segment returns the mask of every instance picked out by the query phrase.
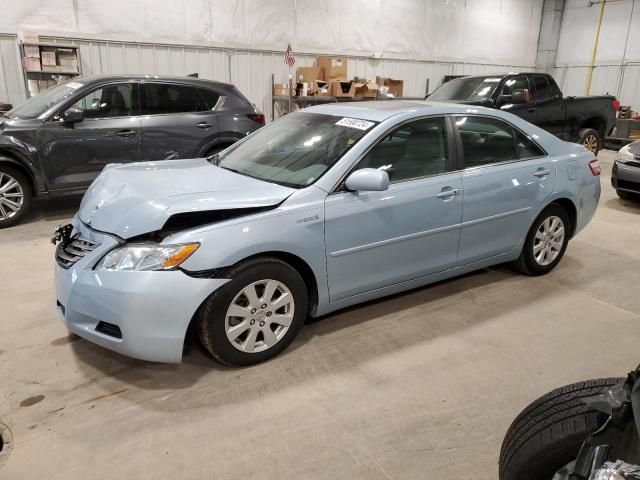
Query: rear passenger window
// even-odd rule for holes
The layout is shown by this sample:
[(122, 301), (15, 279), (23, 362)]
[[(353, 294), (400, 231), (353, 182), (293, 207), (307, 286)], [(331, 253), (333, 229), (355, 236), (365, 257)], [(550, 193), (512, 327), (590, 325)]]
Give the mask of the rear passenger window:
[(205, 101), (209, 110), (212, 110), (216, 105), (221, 95), (212, 90), (208, 89), (198, 89), (201, 95)]
[(534, 101), (542, 101), (550, 99), (552, 95), (551, 89), (545, 77), (537, 76), (533, 77), (534, 89)]
[(391, 182), (395, 182), (447, 172), (448, 151), (446, 126), (443, 118), (429, 118), (408, 123), (396, 129), (379, 141), (365, 156), (358, 165), (358, 168), (374, 168), (387, 171)]
[(516, 132), (516, 146), (518, 153), (518, 157), (522, 159), (538, 157), (546, 155), (535, 143), (523, 134), (519, 132)]
[(206, 111), (210, 109), (196, 88), (184, 85), (172, 84), (162, 84), (150, 83), (148, 84), (142, 84), (141, 96), (143, 113), (147, 115)]
[(476, 116), (458, 117), (455, 120), (462, 141), (465, 167), (472, 167), (513, 160), (518, 158), (515, 147), (514, 133), (512, 127), (506, 123), (496, 119)]

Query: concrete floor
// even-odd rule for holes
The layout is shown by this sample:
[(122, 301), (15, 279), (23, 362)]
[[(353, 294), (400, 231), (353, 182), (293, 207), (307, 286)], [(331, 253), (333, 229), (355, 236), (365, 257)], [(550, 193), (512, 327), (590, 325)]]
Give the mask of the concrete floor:
[(27, 223), (0, 232), (0, 312), (0, 418), (14, 433), (10, 452), (0, 470), (0, 479), (80, 479), (84, 478), (189, 479), (412, 479), (416, 478), (497, 479), (497, 457), (502, 437), (514, 416), (528, 403), (551, 388), (586, 378), (622, 375), (640, 362), (640, 296), (636, 291), (640, 281), (640, 205), (620, 201), (610, 187), (609, 174), (614, 152), (603, 152), (603, 195), (595, 220), (571, 243), (560, 266), (545, 278), (527, 278), (504, 268), (491, 269), (332, 315), (305, 327), (291, 348), (276, 360), (251, 368), (223, 369), (194, 347), (181, 365), (152, 364), (126, 358), (70, 336), (56, 314), (52, 285), (53, 247), (48, 241), (54, 226), (73, 215), (77, 200), (42, 205)]

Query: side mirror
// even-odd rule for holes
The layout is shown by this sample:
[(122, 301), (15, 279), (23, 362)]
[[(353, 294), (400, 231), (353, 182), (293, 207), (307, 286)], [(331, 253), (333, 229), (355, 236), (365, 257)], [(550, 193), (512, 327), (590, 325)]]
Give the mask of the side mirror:
[(515, 89), (512, 91), (511, 98), (511, 103), (514, 104), (520, 104), (529, 102), (529, 93), (528, 89)]
[(371, 168), (364, 168), (355, 171), (346, 179), (345, 186), (351, 191), (383, 191), (389, 189), (389, 177), (387, 171)]
[(75, 108), (70, 108), (62, 114), (62, 121), (66, 123), (77, 123), (83, 121), (84, 117), (84, 113), (83, 110)]

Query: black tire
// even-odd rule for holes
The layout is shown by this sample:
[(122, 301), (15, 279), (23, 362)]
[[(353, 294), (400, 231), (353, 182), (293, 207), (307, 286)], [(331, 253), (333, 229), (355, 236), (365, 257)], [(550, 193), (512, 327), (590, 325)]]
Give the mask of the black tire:
[[(277, 258), (271, 257), (259, 257), (245, 262), (231, 268), (228, 273), (228, 277), (232, 279), (209, 297), (202, 306), (196, 317), (196, 329), (203, 346), (221, 363), (230, 366), (245, 366), (259, 363), (271, 359), (286, 349), (297, 335), (304, 322), (307, 315), (308, 295), (306, 286), (302, 277), (295, 269), (285, 262)], [(295, 307), (293, 318), (289, 327), (279, 341), (269, 348), (260, 352), (250, 353), (242, 351), (235, 347), (227, 337), (225, 326), (226, 313), (234, 298), (246, 287), (254, 282), (267, 279), (272, 279), (282, 283), (289, 289), (293, 297)]]
[(502, 444), (499, 462), (499, 480), (552, 480), (555, 473), (575, 459), (583, 442), (587, 436), (601, 427), (607, 419), (607, 415), (590, 409), (580, 399), (598, 394), (610, 387), (625, 380), (621, 378), (605, 378), (585, 381), (559, 388), (539, 398), (518, 415), (508, 430)]
[[(589, 128), (584, 128), (579, 131), (578, 138), (579, 138), (578, 143), (582, 145), (586, 148), (591, 151), (596, 155), (602, 148), (603, 144), (603, 140), (600, 134), (597, 130)], [(595, 147), (592, 147), (593, 143), (595, 139)]]
[[(17, 211), (9, 213), (9, 207), (3, 205), (0, 211), (0, 229), (9, 227), (18, 223), (30, 209), (33, 195), (32, 185), (29, 179), (19, 170), (9, 165), (0, 163), (0, 176), (4, 178), (0, 180), (0, 184), (5, 184), (7, 176), (12, 178), (18, 183), (23, 195), (20, 208)], [(17, 189), (12, 189), (11, 194), (17, 193)], [(6, 158), (0, 156), (0, 162)], [(2, 197), (2, 193), (0, 193), (0, 200)], [(3, 218), (6, 214), (7, 218)]]
[(628, 200), (632, 201), (637, 200), (640, 198), (640, 196), (631, 192), (620, 190), (616, 190), (616, 193), (620, 199), (624, 200)]
[[(534, 276), (546, 274), (555, 268), (562, 258), (566, 250), (568, 243), (572, 227), (570, 219), (564, 208), (556, 204), (551, 204), (541, 212), (532, 225), (528, 233), (520, 256), (513, 265), (523, 274)], [(561, 219), (564, 225), (564, 235), (563, 244), (557, 256), (552, 262), (547, 265), (542, 265), (537, 262), (534, 255), (534, 245), (536, 233), (544, 221), (552, 215)]]

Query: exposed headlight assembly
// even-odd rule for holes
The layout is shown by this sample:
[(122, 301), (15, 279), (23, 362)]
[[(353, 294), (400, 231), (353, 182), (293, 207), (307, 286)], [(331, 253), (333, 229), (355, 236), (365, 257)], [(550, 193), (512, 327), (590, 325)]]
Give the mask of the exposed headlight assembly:
[(626, 145), (620, 149), (616, 157), (616, 161), (625, 164), (629, 162), (634, 161), (634, 155), (631, 151), (629, 145)]
[(139, 244), (126, 244), (110, 251), (101, 259), (95, 267), (96, 270), (133, 271), (148, 271), (169, 270), (181, 264), (193, 253), (198, 249), (200, 243), (193, 243), (169, 245), (146, 243)]

